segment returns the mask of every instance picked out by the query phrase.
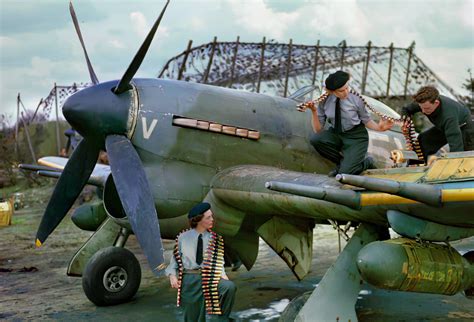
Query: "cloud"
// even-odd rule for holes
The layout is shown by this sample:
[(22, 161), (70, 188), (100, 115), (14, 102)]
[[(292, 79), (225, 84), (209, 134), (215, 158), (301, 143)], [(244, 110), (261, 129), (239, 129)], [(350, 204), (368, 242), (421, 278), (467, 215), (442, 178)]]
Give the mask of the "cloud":
[[(2, 0), (0, 14), (0, 29), (2, 34), (11, 35), (19, 35), (25, 33), (33, 33), (40, 32), (44, 33), (56, 29), (70, 26), (71, 22), (67, 1), (48, 0), (36, 1), (9, 1)], [(94, 21), (100, 21), (104, 16), (95, 9), (95, 5), (89, 0), (82, 0), (80, 6), (80, 10), (76, 11), (80, 23)]]
[[(416, 50), (417, 56), (421, 58), (425, 64), (431, 68), (435, 66), (434, 73), (442, 79), (448, 86), (452, 87), (459, 92), (461, 86), (469, 76), (467, 71), (470, 67), (472, 69), (474, 65), (473, 56), (473, 48), (459, 48), (455, 49), (449, 48), (420, 48)], [(458, 71), (455, 73), (452, 71)]]
[(116, 39), (109, 40), (109, 45), (113, 47), (118, 49), (122, 49), (126, 48), (125, 44), (121, 41)]
[[(152, 26), (153, 25), (149, 25), (145, 16), (142, 12), (131, 12), (130, 15), (130, 20), (132, 24), (132, 28), (140, 39), (144, 40), (148, 34)], [(156, 37), (169, 37), (169, 32), (167, 27), (161, 24), (158, 29)]]
[(358, 3), (354, 0), (341, 1), (323, 1), (309, 5), (308, 8), (299, 9), (305, 13), (301, 21), (307, 21), (307, 25), (313, 33), (319, 32), (322, 36), (340, 41), (344, 39), (354, 42), (366, 42), (369, 31), (370, 23), (369, 25), (370, 18), (365, 15), (363, 11), (359, 8)]
[(193, 16), (188, 23), (189, 23), (193, 30), (202, 30), (206, 27), (206, 23), (205, 22), (202, 18)]
[(459, 15), (461, 18), (461, 20), (464, 24), (471, 32), (471, 41), (473, 41), (474, 35), (474, 30), (473, 32), (474, 26), (474, 19), (473, 15), (474, 11), (474, 2), (470, 1), (468, 1), (464, 3), (458, 8)]
[(252, 32), (271, 38), (281, 39), (284, 37), (289, 26), (296, 22), (299, 16), (298, 12), (278, 12), (268, 7), (266, 3), (262, 0), (240, 1), (242, 0), (228, 0), (228, 2), (234, 15), (235, 20), (240, 27)]
[[(234, 41), (239, 34), (241, 42), (260, 41), (263, 36), (284, 42), (293, 37), (293, 43), (313, 45), (319, 38), (322, 45), (336, 45), (345, 38), (349, 46), (365, 45), (370, 39), (375, 46), (388, 46), (392, 41), (396, 47), (408, 47), (412, 41), (416, 41), (415, 53), (440, 77), (458, 90), (467, 76), (466, 68), (474, 68), (473, 56), (474, 38), (473, 0), (417, 0), (413, 1), (335, 0), (188, 0), (184, 1), (172, 1), (165, 15), (145, 60), (137, 73), (137, 77), (155, 77), (165, 62), (185, 49), (189, 39), (193, 39), (193, 47), (211, 41), (214, 35), (221, 41)], [(28, 0), (0, 0), (0, 64), (1, 75), (0, 98), (3, 104), (0, 110), (16, 110), (16, 93), (21, 92), (25, 100), (33, 95), (32, 105), (36, 104), (40, 97), (47, 95), (54, 82), (63, 85), (89, 80), (83, 54), (69, 16), (67, 1), (49, 0), (40, 1)], [(76, 11), (90, 58), (100, 81), (120, 78), (143, 41), (162, 8), (162, 4), (152, 0), (122, 1), (120, 6), (111, 0), (103, 1), (80, 0), (75, 2)]]
[(428, 0), (424, 1), (396, 1), (386, 2), (362, 1), (357, 3), (367, 20), (369, 31), (366, 36), (372, 40), (379, 42), (393, 42), (399, 46), (408, 46), (412, 41), (416, 41), (417, 46), (437, 48), (465, 48), (473, 46), (472, 11), (474, 2), (454, 0), (448, 2), (437, 0)]
[(135, 32), (139, 37), (144, 38), (145, 38), (149, 30), (146, 18), (143, 13), (139, 12), (133, 12), (131, 13), (130, 14), (130, 20), (132, 24), (132, 27)]

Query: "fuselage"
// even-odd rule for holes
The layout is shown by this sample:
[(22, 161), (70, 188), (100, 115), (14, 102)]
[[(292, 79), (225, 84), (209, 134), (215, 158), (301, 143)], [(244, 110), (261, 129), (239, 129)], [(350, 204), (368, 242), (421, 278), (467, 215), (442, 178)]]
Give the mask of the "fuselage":
[[(133, 83), (136, 94), (136, 106), (132, 107), (129, 135), (142, 161), (154, 195), (157, 209), (161, 218), (169, 218), (185, 214), (193, 204), (202, 200), (209, 191), (211, 179), (220, 171), (233, 166), (247, 164), (271, 166), (288, 170), (315, 173), (326, 173), (334, 166), (331, 162), (321, 157), (309, 143), (309, 138), (313, 131), (308, 114), (296, 112), (296, 102), (290, 99), (193, 83), (156, 79), (135, 79)], [(370, 141), (369, 150), (381, 167), (390, 164), (388, 157), (391, 150), (402, 148), (403, 136), (396, 132), (370, 132)], [(202, 121), (256, 132), (260, 135), (258, 139), (249, 139), (230, 134), (180, 126), (173, 123), (176, 118), (183, 118)]]

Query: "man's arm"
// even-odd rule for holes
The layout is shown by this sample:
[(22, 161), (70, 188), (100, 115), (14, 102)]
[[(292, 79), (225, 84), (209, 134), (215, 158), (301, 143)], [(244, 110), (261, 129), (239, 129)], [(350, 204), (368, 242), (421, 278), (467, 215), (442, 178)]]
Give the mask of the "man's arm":
[(394, 123), (391, 121), (385, 120), (381, 118), (379, 122), (380, 123), (376, 123), (372, 120), (369, 121), (364, 125), (368, 128), (377, 131), (384, 131), (388, 130), (392, 127)]
[(357, 102), (356, 103), (358, 108), (357, 111), (359, 117), (362, 123), (368, 128), (372, 130), (379, 131), (385, 131), (391, 129), (393, 125), (393, 121), (389, 121), (382, 118), (381, 117), (378, 123), (376, 123), (372, 120), (365, 107), (365, 104), (360, 97), (356, 97)]
[(322, 127), (318, 114), (317, 108), (315, 107), (312, 108), (311, 109), (310, 107), (312, 116), (311, 117), (312, 125), (314, 132), (319, 133), (321, 132), (322, 128)]
[[(324, 125), (325, 120), (324, 113), (321, 108), (319, 103), (317, 107), (315, 104), (315, 101), (307, 101), (307, 102), (300, 104), (297, 106), (297, 110), (301, 112), (305, 112), (306, 108), (311, 110), (311, 121), (313, 129), (313, 131), (317, 133), (321, 132), (322, 128)], [(322, 117), (318, 116), (321, 115)]]

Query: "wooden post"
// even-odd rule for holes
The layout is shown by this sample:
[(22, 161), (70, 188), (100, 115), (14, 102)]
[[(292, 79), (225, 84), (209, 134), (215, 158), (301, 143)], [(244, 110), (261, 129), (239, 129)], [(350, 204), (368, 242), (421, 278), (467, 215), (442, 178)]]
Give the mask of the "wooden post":
[(290, 69), (291, 64), (292, 48), (292, 39), (290, 39), (289, 44), (288, 55), (287, 60), (287, 64), (285, 80), (284, 93), (284, 97), (287, 97), (288, 81)]
[(371, 45), (371, 41), (369, 41), (367, 47), (367, 56), (365, 64), (365, 66), (362, 79), (361, 93), (364, 94), (365, 94), (366, 84), (367, 80), (368, 70), (370, 59)]
[(40, 106), (41, 106), (42, 102), (43, 102), (43, 98), (41, 98), (34, 113), (32, 119), (31, 117), (31, 122), (32, 124), (36, 116)]
[(344, 62), (346, 46), (346, 42), (344, 39), (342, 42), (341, 60), (341, 70), (343, 70), (344, 66)]
[(210, 71), (212, 65), (214, 53), (215, 53), (215, 49), (217, 41), (217, 37), (214, 37), (214, 38), (211, 49), (211, 53), (209, 59), (208, 65), (205, 72), (202, 83), (206, 84), (207, 82)]
[(58, 84), (54, 83), (55, 95), (55, 103), (56, 121), (56, 132), (57, 150), (57, 155), (60, 155), (60, 151), (61, 147), (60, 146), (60, 136), (59, 132), (60, 132), (59, 124), (58, 105), (58, 100), (57, 85)]
[(317, 68), (319, 56), (319, 52), (320, 40), (318, 40), (316, 46), (315, 53), (315, 57), (313, 69), (312, 85), (314, 85), (316, 80)]
[(408, 62), (407, 67), (405, 84), (404, 89), (404, 98), (408, 97), (407, 96), (407, 93), (409, 77), (411, 60), (413, 52), (414, 47), (415, 45), (415, 43), (414, 40), (408, 49)]
[(258, 77), (257, 84), (256, 92), (259, 93), (260, 91), (260, 87), (262, 75), (263, 66), (264, 62), (264, 58), (266, 42), (266, 38), (264, 37), (263, 36), (262, 44), (260, 61)]
[(324, 80), (325, 81), (324, 79), (325, 67), (325, 62), (323, 58), (321, 69), (322, 72), (321, 77), (321, 84), (324, 84)]
[[(20, 97), (19, 100), (19, 102), (25, 114), (28, 114), (27, 110), (22, 101)], [(28, 120), (27, 124), (29, 124), (31, 120)]]
[(387, 99), (389, 97), (390, 87), (391, 77), (393, 60), (393, 56), (394, 48), (393, 43), (391, 43), (389, 48), (390, 50), (389, 66), (388, 70), (387, 83), (386, 95)]
[(27, 141), (32, 159), (34, 164), (36, 164), (36, 158), (32, 145), (28, 129), (28, 127), (25, 121), (24, 122), (23, 111), (21, 114), (21, 119), (25, 130), (25, 134), (27, 139)]
[(184, 72), (185, 67), (187, 59), (191, 49), (192, 43), (194, 41), (190, 40), (189, 40), (187, 48), (181, 65), (179, 69), (178, 78), (176, 79), (181, 80), (183, 72)]
[(15, 127), (15, 154), (18, 159), (19, 156), (18, 151), (19, 153), (18, 146), (18, 132), (19, 124), (20, 110), (19, 112), (20, 106), (20, 93), (18, 93), (17, 98), (17, 117)]
[(236, 60), (238, 52), (239, 43), (240, 39), (240, 36), (237, 36), (237, 38), (234, 51), (234, 55), (232, 61), (231, 69), (231, 73), (229, 85), (228, 87), (230, 88), (231, 87), (233, 83), (234, 75)]

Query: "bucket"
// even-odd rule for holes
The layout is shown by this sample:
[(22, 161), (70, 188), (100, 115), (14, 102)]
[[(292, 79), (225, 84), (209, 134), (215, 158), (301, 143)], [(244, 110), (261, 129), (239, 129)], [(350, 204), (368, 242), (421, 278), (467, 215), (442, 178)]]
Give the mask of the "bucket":
[(13, 209), (12, 205), (10, 201), (3, 201), (5, 202), (0, 202), (0, 226), (6, 226), (11, 225), (12, 216), (13, 214)]

